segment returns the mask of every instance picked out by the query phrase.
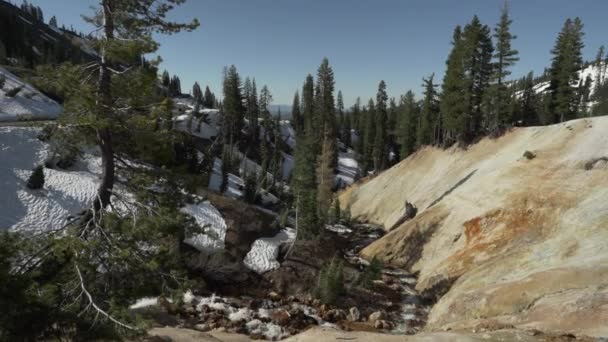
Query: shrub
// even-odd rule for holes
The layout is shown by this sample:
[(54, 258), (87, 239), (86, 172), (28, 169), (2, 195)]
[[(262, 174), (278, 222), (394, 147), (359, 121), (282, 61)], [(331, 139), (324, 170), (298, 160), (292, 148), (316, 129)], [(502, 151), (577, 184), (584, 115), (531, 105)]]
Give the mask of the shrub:
[(245, 180), (245, 186), (244, 197), (246, 202), (251, 203), (255, 203), (256, 200), (257, 188), (256, 176), (254, 172), (250, 172), (246, 175)]
[(40, 165), (35, 168), (34, 169), (27, 182), (27, 187), (31, 189), (39, 189), (43, 188), (45, 182), (44, 173), (44, 169), (42, 165)]
[(371, 261), (369, 266), (359, 275), (356, 281), (357, 285), (368, 289), (372, 287), (374, 280), (380, 279), (383, 267), (383, 263), (378, 259), (375, 256)]
[(530, 151), (525, 151), (523, 155), (523, 156), (529, 160), (531, 160), (535, 158), (536, 156), (537, 155)]
[(329, 264), (322, 268), (319, 274), (317, 287), (314, 294), (322, 302), (326, 304), (334, 304), (340, 295), (344, 295), (345, 291), (344, 282), (343, 265), (342, 261), (334, 257)]
[(13, 97), (15, 97), (23, 88), (23, 86), (19, 86), (7, 91), (5, 95), (12, 98)]
[(341, 214), (340, 203), (339, 198), (336, 198), (335, 202), (334, 200), (334, 206), (332, 216), (332, 221), (337, 224), (341, 223)]
[(0, 89), (3, 89), (4, 86), (6, 81), (6, 76), (4, 74), (0, 74)]

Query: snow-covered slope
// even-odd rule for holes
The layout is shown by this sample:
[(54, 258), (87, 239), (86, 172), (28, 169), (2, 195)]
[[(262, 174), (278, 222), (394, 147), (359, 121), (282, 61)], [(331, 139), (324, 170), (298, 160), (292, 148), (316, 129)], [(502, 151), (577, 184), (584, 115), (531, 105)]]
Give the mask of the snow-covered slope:
[[(14, 127), (0, 127), (0, 230), (20, 231), (29, 233), (55, 229), (66, 224), (69, 216), (77, 214), (90, 205), (96, 193), (101, 172), (99, 157), (93, 154), (87, 154), (69, 170), (52, 169), (44, 168), (45, 184), (42, 190), (31, 190), (26, 187), (26, 183), (34, 167), (43, 163), (50, 154), (49, 146), (37, 138), (40, 128)], [(207, 234), (195, 234), (184, 241), (202, 250), (223, 248), (226, 231), (226, 223), (217, 209), (206, 201), (201, 203), (188, 205), (181, 210), (191, 215)]]
[(44, 169), (45, 177), (44, 190), (30, 190), (25, 185), (34, 167), (43, 163), (49, 154), (48, 146), (37, 139), (38, 129), (30, 128), (0, 127), (0, 196), (0, 230), (37, 231), (46, 230), (59, 227), (65, 224), (69, 215), (78, 213), (93, 199), (96, 192), (99, 162), (96, 158), (89, 156), (83, 162), (79, 162), (75, 169), (67, 171)]
[[(0, 91), (0, 121), (12, 121), (22, 119), (28, 119), (32, 118), (41, 119), (53, 119), (57, 117), (63, 108), (56, 102), (50, 99), (32, 86), (24, 82), (15, 75), (0, 66), (0, 75), (4, 75), (6, 79), (4, 86)], [(15, 96), (9, 96), (8, 93), (15, 89), (22, 88)]]

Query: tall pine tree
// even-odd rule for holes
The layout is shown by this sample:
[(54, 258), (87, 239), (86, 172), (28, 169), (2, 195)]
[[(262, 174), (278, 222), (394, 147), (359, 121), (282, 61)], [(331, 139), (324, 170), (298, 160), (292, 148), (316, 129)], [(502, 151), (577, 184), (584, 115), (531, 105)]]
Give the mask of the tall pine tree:
[(373, 148), (373, 164), (375, 171), (381, 171), (385, 169), (388, 162), (387, 139), (387, 121), (388, 117), (387, 110), (387, 105), (388, 97), (386, 91), (386, 85), (384, 81), (380, 81), (376, 98), (376, 117), (375, 134)]
[(584, 45), (582, 40), (583, 36), (583, 25), (579, 17), (573, 20), (569, 18), (566, 20), (558, 37), (552, 52), (553, 56), (550, 71), (550, 84), (548, 89), (550, 96), (549, 108), (551, 119), (551, 123), (563, 122), (577, 117), (578, 112), (579, 98), (576, 86), (579, 82), (579, 70), (582, 69), (583, 61), (581, 52)]

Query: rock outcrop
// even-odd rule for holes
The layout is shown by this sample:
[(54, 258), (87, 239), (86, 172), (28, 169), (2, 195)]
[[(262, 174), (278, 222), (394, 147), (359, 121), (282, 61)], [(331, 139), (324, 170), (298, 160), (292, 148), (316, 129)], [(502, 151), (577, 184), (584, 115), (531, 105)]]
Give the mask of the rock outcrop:
[[(415, 217), (400, 224), (360, 253), (365, 258), (377, 257), (386, 262), (418, 273), (417, 290), (431, 303), (436, 302), (429, 315), (426, 330), (471, 329), (481, 326), (507, 327), (592, 336), (608, 336), (608, 196), (608, 163), (603, 162), (608, 156), (608, 117), (596, 117), (542, 127), (517, 128), (496, 139), (486, 138), (465, 150), (455, 147), (445, 150), (427, 147), (371, 180), (363, 181), (343, 192), (340, 197), (341, 206), (350, 208), (354, 218), (391, 228), (402, 218), (404, 201), (415, 203), (419, 210)], [(522, 156), (528, 150), (534, 151), (535, 159)]]

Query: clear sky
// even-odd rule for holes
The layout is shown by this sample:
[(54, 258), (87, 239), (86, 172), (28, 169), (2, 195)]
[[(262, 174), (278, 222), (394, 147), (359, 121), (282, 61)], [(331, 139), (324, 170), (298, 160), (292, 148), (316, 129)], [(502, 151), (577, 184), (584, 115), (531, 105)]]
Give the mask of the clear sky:
[[(359, 95), (365, 100), (375, 94), (380, 79), (386, 80), (390, 96), (397, 96), (410, 89), (420, 94), (421, 78), (435, 72), (438, 80), (442, 79), (453, 29), (458, 24), (466, 24), (476, 13), (482, 22), (494, 27), (504, 0), (190, 0), (186, 4), (174, 11), (172, 17), (181, 21), (197, 17), (202, 24), (197, 31), (159, 38), (161, 45), (160, 53), (164, 61), (162, 67), (181, 78), (183, 91), (189, 92), (194, 81), (198, 81), (202, 86), (208, 85), (220, 96), (221, 71), (224, 65), (235, 64), (242, 76), (256, 77), (258, 85), (268, 84), (274, 96), (276, 104), (290, 104), (295, 91), (300, 88), (306, 75), (315, 72), (323, 57), (328, 57), (336, 75), (336, 88), (343, 91), (347, 106)], [(520, 60), (513, 70), (513, 77), (519, 77), (530, 71), (540, 74), (550, 61), (550, 51), (566, 17), (580, 16), (585, 26), (585, 59), (592, 60), (601, 44), (608, 44), (606, 26), (607, 0), (510, 0), (512, 31), (519, 36), (512, 45), (520, 51)], [(46, 21), (52, 15), (56, 15), (60, 24), (71, 25), (85, 33), (89, 31), (80, 18), (96, 0), (30, 0), (43, 9)], [(22, 0), (11, 0), (18, 4)]]

